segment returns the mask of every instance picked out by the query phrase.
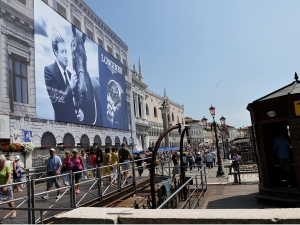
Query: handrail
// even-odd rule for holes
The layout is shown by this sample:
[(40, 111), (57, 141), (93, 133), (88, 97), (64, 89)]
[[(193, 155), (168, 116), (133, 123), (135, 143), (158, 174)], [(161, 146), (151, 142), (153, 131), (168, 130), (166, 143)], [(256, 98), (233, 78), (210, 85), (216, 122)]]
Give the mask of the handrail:
[(175, 196), (188, 185), (191, 181), (192, 180), (200, 173), (204, 170), (205, 166), (205, 164), (201, 169), (197, 171), (194, 175), (179, 188), (165, 201), (164, 200), (164, 204), (163, 202), (157, 209), (161, 209), (162, 208)]

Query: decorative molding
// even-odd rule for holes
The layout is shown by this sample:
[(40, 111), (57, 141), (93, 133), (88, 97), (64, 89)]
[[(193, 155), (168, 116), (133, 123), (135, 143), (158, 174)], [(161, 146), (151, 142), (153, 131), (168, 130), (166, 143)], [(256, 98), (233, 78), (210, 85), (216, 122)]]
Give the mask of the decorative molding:
[(116, 52), (117, 51), (119, 54), (120, 52), (120, 47), (119, 49), (118, 45), (114, 44), (114, 48)]
[(30, 61), (30, 51), (28, 50), (28, 46), (27, 48), (21, 44), (12, 40), (8, 40), (7, 43), (7, 49), (9, 56), (12, 52), (13, 53), (20, 56), (25, 58), (28, 61)]
[(113, 45), (112, 40), (108, 37), (105, 35), (105, 41), (109, 44), (110, 44), (112, 48)]
[(125, 51), (123, 50), (121, 50), (121, 55), (125, 57), (127, 60), (127, 55)]
[(78, 8), (77, 10), (77, 6), (76, 8), (72, 3), (71, 5), (71, 9), (73, 16), (74, 14), (80, 18), (82, 17), (82, 13)]
[(86, 25), (88, 25), (93, 31), (94, 26), (92, 22), (85, 16), (84, 19)]
[(69, 0), (57, 0), (57, 3), (58, 1), (61, 5), (62, 3), (67, 9), (69, 4), (70, 6)]
[(94, 28), (96, 29), (96, 34), (97, 34), (103, 38), (104, 34), (98, 27)]

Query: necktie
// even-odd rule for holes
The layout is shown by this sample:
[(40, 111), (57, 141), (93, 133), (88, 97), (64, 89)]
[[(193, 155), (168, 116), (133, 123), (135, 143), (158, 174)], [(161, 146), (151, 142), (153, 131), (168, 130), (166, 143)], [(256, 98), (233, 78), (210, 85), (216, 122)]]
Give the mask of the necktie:
[(64, 72), (64, 79), (66, 86), (67, 84), (67, 76), (65, 70)]

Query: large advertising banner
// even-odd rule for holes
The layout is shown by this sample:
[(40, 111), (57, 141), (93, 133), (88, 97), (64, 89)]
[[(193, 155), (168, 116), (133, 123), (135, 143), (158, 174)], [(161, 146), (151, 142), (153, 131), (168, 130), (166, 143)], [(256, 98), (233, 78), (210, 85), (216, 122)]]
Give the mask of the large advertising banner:
[(88, 125), (105, 127), (128, 130), (128, 125), (124, 65), (122, 64), (62, 17), (56, 12), (42, 1), (34, 1), (34, 24), (35, 28), (34, 32), (35, 42), (35, 74), (36, 96), (36, 114), (37, 118), (72, 123), (78, 123)]

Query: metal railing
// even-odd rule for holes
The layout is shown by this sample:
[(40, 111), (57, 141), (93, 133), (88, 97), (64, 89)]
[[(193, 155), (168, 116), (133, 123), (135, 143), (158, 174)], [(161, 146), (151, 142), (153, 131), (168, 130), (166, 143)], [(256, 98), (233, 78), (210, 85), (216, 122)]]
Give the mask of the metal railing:
[(252, 183), (256, 183), (259, 181), (258, 168), (256, 163), (246, 163), (239, 165), (237, 165), (237, 167), (232, 165), (230, 161), (224, 164), (223, 165), (224, 176), (216, 176), (217, 172), (217, 164), (211, 168), (207, 167), (206, 168), (206, 172), (207, 180), (208, 184), (235, 184)]
[[(42, 223), (47, 213), (49, 213), (47, 218), (53, 216), (53, 211), (60, 211), (73, 209), (91, 201), (98, 199), (100, 200), (104, 197), (116, 192), (121, 192), (122, 189), (134, 185), (136, 190), (135, 170), (134, 163), (139, 160), (131, 161), (113, 165), (116, 169), (116, 173), (103, 176), (103, 171), (107, 168), (112, 166), (110, 165), (94, 168), (89, 168), (85, 170), (74, 172), (61, 174), (53, 176), (47, 176), (46, 166), (26, 169), (26, 176), (23, 176), (24, 181), (22, 182), (0, 185), (0, 188), (7, 187), (13, 188), (16, 185), (21, 185), (26, 191), (24, 196), (5, 201), (0, 202), (0, 209), (11, 211), (2, 218), (6, 219), (15, 209), (17, 210), (26, 203), (28, 211), (28, 224), (37, 223)], [(41, 189), (40, 184), (45, 185), (49, 180), (58, 179), (61, 181), (64, 176), (69, 176), (69, 184), (64, 186), (62, 185), (58, 188), (45, 191)], [(78, 184), (75, 183), (75, 174), (87, 174), (88, 178), (83, 180)], [(3, 206), (11, 202), (17, 203), (14, 208), (6, 207)], [(53, 193), (59, 190), (62, 194), (58, 198), (53, 197)], [(79, 189), (83, 195), (76, 195), (76, 186), (79, 186)], [(49, 199), (41, 199), (45, 194), (49, 195)], [(127, 171), (127, 177), (122, 175)], [(147, 158), (143, 158), (142, 161), (147, 161)], [(60, 207), (60, 210), (56, 210), (56, 207)], [(112, 176), (111, 181), (108, 177)], [(68, 199), (66, 202), (66, 195)]]
[[(203, 199), (206, 189), (207, 189), (207, 185), (205, 177), (206, 177), (206, 173), (205, 166), (204, 166), (199, 170), (190, 178), (165, 200), (157, 209), (177, 208), (182, 209), (195, 209), (195, 208), (200, 206), (200, 202), (202, 197)], [(195, 181), (195, 185), (193, 185), (194, 180)]]
[[(29, 224), (38, 223), (43, 223), (44, 220), (54, 216), (55, 211), (67, 211), (81, 206), (92, 201), (101, 200), (105, 197), (117, 192), (121, 192), (125, 187), (134, 186), (134, 193), (136, 193), (136, 180), (135, 176), (139, 168), (146, 172), (149, 168), (150, 157), (122, 163), (114, 165), (114, 173), (107, 175), (103, 173), (110, 165), (94, 168), (89, 168), (85, 170), (74, 172), (61, 174), (53, 176), (47, 176), (46, 171), (46, 167), (31, 168), (26, 170), (26, 181), (4, 185), (1, 185), (0, 188), (21, 184), (27, 188), (24, 196), (13, 199), (14, 200), (0, 202), (0, 209), (11, 211), (3, 218), (7, 218), (15, 209), (17, 210), (26, 204), (28, 211), (28, 221), (24, 222)], [(175, 192), (182, 184), (179, 178), (181, 176), (179, 167), (176, 176), (172, 173), (175, 167), (171, 161), (158, 161), (155, 170), (157, 184), (163, 182), (167, 179), (171, 186), (171, 194)], [(58, 188), (50, 190), (46, 190), (46, 183), (50, 180), (57, 179), (62, 180), (66, 175), (69, 179), (69, 184), (63, 186), (62, 183)], [(196, 181), (197, 193), (200, 191), (198, 183), (206, 184), (206, 177), (202, 183), (202, 168), (201, 173), (201, 178), (194, 175), (192, 179)], [(163, 203), (167, 198), (162, 191), (158, 191), (158, 204)], [(79, 184), (75, 184), (75, 175), (82, 174), (87, 175), (87, 179), (81, 179)], [(8, 202), (15, 202), (15, 208), (4, 207)], [(144, 161), (143, 166), (138, 168), (134, 164), (140, 161)], [(49, 195), (49, 199), (41, 199), (45, 194)], [(76, 195), (76, 189), (77, 185), (81, 193)], [(61, 195), (56, 198), (55, 193), (59, 190)], [(123, 175), (127, 171), (127, 178)], [(163, 187), (157, 185), (156, 189)], [(191, 190), (189, 185), (187, 190)], [(200, 174), (199, 170), (196, 174)]]

